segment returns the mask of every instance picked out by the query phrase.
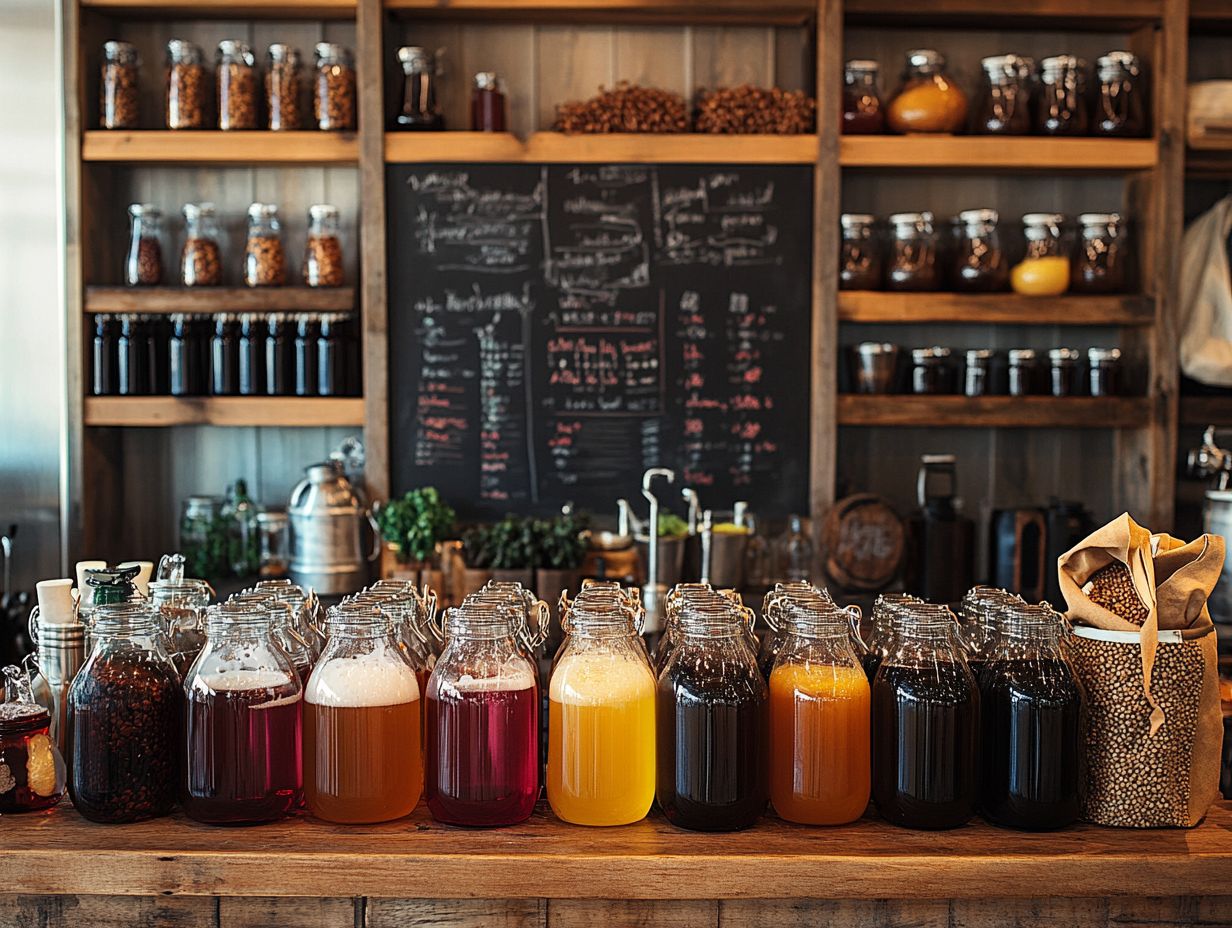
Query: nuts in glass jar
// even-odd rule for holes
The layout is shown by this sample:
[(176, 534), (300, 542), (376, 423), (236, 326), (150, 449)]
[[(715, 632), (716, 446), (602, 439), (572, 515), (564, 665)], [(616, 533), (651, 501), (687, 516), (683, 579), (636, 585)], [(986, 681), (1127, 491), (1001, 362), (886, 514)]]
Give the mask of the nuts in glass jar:
[(302, 123), (301, 102), (302, 85), (300, 65), (300, 52), (287, 44), (276, 43), (269, 46), (267, 68), (265, 76), (265, 88), (269, 130), (279, 131), (300, 129)]
[(218, 46), (216, 64), (216, 79), (218, 114), (218, 127), (222, 130), (257, 129), (257, 76), (254, 57), (247, 44), (236, 40), (223, 40)]
[(214, 207), (212, 203), (188, 203), (183, 208), (187, 234), (181, 254), (181, 283), (185, 286), (216, 286), (222, 283), (221, 261)]
[(101, 70), (100, 99), (100, 126), (105, 129), (136, 129), (139, 122), (138, 71), (140, 62), (136, 48), (127, 42), (109, 41), (104, 44), (104, 58)]
[(315, 48), (316, 60), (316, 82), (313, 98), (314, 117), (319, 129), (329, 131), (350, 131), (356, 128), (356, 77), (351, 52), (342, 46), (332, 43), (318, 43)]
[(160, 239), (161, 212), (151, 204), (133, 204), (129, 207), (130, 225), (130, 241), (125, 266), (125, 283), (130, 286), (157, 286), (162, 280), (162, 257)]
[(281, 286), (286, 283), (286, 264), (276, 204), (253, 203), (250, 207), (244, 273), (245, 284), (250, 287)]
[(171, 39), (167, 47), (166, 124), (168, 129), (201, 129), (206, 127), (206, 77), (202, 49), (198, 46), (185, 40)]
[(338, 287), (343, 283), (342, 249), (338, 235), (338, 208), (327, 204), (316, 204), (309, 209), (309, 227), (302, 270), (304, 282), (309, 287)]

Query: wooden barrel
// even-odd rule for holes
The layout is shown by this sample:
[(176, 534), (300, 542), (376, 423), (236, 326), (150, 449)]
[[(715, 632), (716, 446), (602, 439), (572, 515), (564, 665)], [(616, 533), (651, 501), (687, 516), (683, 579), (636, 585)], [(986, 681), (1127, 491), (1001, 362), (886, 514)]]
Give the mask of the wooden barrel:
[(856, 494), (837, 501), (824, 520), (821, 539), (824, 569), (832, 582), (846, 589), (872, 591), (883, 589), (895, 579), (902, 561), (905, 542), (905, 530), (902, 521), (887, 500), (872, 494)]

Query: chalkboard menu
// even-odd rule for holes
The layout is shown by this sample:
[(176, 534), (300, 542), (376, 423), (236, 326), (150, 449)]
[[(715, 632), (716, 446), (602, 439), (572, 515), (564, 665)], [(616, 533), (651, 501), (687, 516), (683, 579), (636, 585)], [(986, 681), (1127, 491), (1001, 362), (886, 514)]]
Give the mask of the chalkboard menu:
[(678, 486), (694, 486), (706, 508), (727, 509), (738, 499), (769, 515), (804, 510), (808, 494), (812, 176), (811, 166), (721, 165), (413, 165), (388, 167), (391, 462), (394, 491), (435, 484), (464, 517), (551, 511), (566, 502), (608, 513), (619, 496), (637, 497), (643, 470), (658, 465), (675, 469)]

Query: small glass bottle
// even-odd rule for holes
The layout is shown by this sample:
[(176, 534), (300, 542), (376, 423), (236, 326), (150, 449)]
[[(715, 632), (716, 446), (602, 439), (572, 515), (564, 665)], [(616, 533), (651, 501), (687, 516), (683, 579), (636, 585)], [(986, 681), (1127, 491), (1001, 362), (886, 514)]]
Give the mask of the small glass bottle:
[(304, 689), (304, 785), (307, 810), (318, 819), (339, 823), (374, 823), (402, 818), (413, 810), (423, 791), (420, 692), (413, 667), (399, 648), (387, 616), (373, 603), (345, 603), (330, 608), (328, 641)]
[(313, 112), (318, 128), (327, 131), (354, 131), (356, 127), (356, 77), (351, 50), (337, 44), (321, 42), (315, 46), (315, 84), (313, 96)]
[(339, 234), (339, 211), (337, 207), (327, 204), (317, 204), (310, 207), (308, 215), (308, 230), (302, 272), (304, 283), (310, 287), (337, 287), (343, 284), (343, 257)]
[(265, 356), (266, 394), (272, 396), (289, 396), (295, 394), (295, 350), (294, 325), (285, 314), (277, 313), (269, 315), (267, 322), (267, 334), (265, 342)]
[(98, 314), (93, 317), (94, 333), (92, 344), (92, 396), (116, 395), (119, 391), (118, 366), (118, 349), (117, 324), (109, 314)]
[(1121, 380), (1122, 354), (1119, 348), (1111, 347), (1093, 347), (1088, 350), (1089, 378), (1089, 393), (1093, 397), (1121, 396)]
[(219, 130), (239, 130), (256, 129), (258, 125), (258, 79), (254, 56), (246, 43), (236, 40), (224, 40), (218, 44), (215, 66), (218, 125)]
[(792, 513), (789, 519), (788, 530), (778, 539), (778, 554), (782, 578), (786, 581), (805, 581), (812, 575), (814, 551), (812, 540), (804, 530), (803, 520), (801, 516)]
[(181, 255), (181, 282), (183, 286), (216, 286), (222, 284), (222, 273), (219, 234), (216, 211), (213, 202), (186, 203), (183, 207), (186, 235)]
[(315, 314), (303, 314), (296, 318), (294, 345), (294, 394), (298, 396), (319, 396), (318, 376), (319, 362), (318, 353), (320, 334), (320, 317)]
[(216, 496), (194, 495), (186, 498), (182, 501), (179, 528), (179, 550), (184, 554), (186, 573), (207, 580), (223, 575), (224, 568), (219, 559), (213, 542), (221, 500)]
[(282, 239), (282, 232), (276, 204), (252, 203), (248, 211), (248, 225), (245, 254), (244, 281), (248, 287), (283, 286), (286, 282), (286, 262)]
[(981, 64), (984, 74), (984, 82), (976, 104), (973, 131), (978, 134), (1001, 135), (1029, 135), (1032, 129), (1032, 118), (1029, 70), (1024, 67), (1024, 59), (1017, 55), (1008, 54), (983, 58)]
[(436, 97), (436, 67), (432, 56), (425, 48), (417, 46), (403, 46), (397, 53), (403, 73), (403, 82), (401, 106), (395, 121), (397, 128), (405, 130), (436, 131), (445, 129), (443, 117), (438, 108)]
[(878, 134), (885, 131), (885, 116), (877, 83), (879, 66), (875, 60), (851, 60), (846, 62), (844, 70), (842, 134)]
[(109, 41), (104, 44), (100, 89), (100, 126), (104, 129), (135, 129), (139, 127), (139, 78), (140, 60), (136, 47), (128, 43), (119, 41)]
[(150, 380), (148, 339), (141, 316), (128, 314), (119, 316), (119, 337), (117, 341), (117, 368), (118, 394), (126, 396), (148, 395)]
[(917, 49), (906, 52), (906, 66), (899, 89), (887, 107), (886, 123), (890, 130), (897, 133), (954, 133), (962, 130), (966, 123), (968, 105), (966, 95), (946, 72), (946, 60), (940, 53), (930, 49)]
[(238, 361), (238, 394), (244, 396), (264, 395), (266, 380), (264, 367), (266, 350), (265, 337), (267, 326), (263, 318), (250, 314), (242, 314), (239, 318)]
[(875, 234), (875, 217), (869, 214), (846, 213), (841, 215), (840, 222), (842, 233), (839, 273), (839, 289), (844, 290), (878, 290), (882, 288), (883, 263), (880, 245)]
[(67, 715), (69, 734), (69, 790), (78, 812), (91, 821), (105, 823), (133, 822), (170, 813), (179, 791), (181, 773), (183, 696), (180, 678), (165, 648), (165, 639), (152, 606), (141, 601), (95, 606), (91, 632), (94, 648), (69, 688)]
[(257, 508), (248, 494), (246, 481), (238, 478), (229, 489), (219, 514), (225, 534), (227, 568), (232, 577), (250, 577), (257, 575), (259, 560), (259, 544), (256, 527)]
[(948, 609), (924, 610), (920, 605), (906, 604), (892, 615), (892, 645), (882, 661), (872, 684), (873, 794), (880, 815), (894, 825), (922, 829), (957, 828), (973, 818), (978, 800), (977, 742), (979, 723), (979, 695), (976, 682), (964, 659), (955, 634), (955, 619)]
[(234, 396), (239, 394), (239, 317), (235, 314), (221, 314), (215, 317), (215, 328), (211, 343), (211, 393), (216, 396)]
[(1040, 64), (1039, 81), (1036, 104), (1035, 130), (1038, 134), (1054, 136), (1081, 136), (1087, 134), (1089, 125), (1088, 103), (1086, 97), (1085, 62), (1073, 55), (1061, 55), (1043, 59)]
[(153, 204), (133, 204), (129, 206), (130, 228), (129, 246), (125, 264), (125, 283), (130, 286), (156, 286), (162, 282), (161, 211)]
[(989, 395), (992, 391), (991, 376), (991, 363), (993, 352), (989, 349), (970, 349), (965, 352), (965, 360), (963, 388), (963, 396), (974, 397)]
[[(260, 547), (260, 557), (259, 576), (263, 578), (285, 578), (289, 572), (289, 518), (284, 510), (267, 510), (259, 511), (256, 518)], [(301, 677), (306, 681), (306, 674)]]
[(1020, 397), (1035, 395), (1041, 393), (1036, 353), (1034, 349), (1026, 348), (1010, 349), (1008, 353), (1008, 395)]
[(940, 278), (938, 267), (938, 237), (933, 224), (933, 213), (926, 212), (893, 214), (889, 218), (893, 231), (888, 269), (885, 278), (887, 291), (934, 291), (939, 288)]
[(500, 82), (496, 73), (488, 71), (475, 73), (471, 99), (471, 131), (492, 132), (507, 132), (506, 105), (506, 95), (500, 88)]
[(950, 395), (956, 392), (955, 371), (952, 362), (952, 351), (943, 345), (912, 349), (912, 393), (918, 395)]
[(1058, 296), (1066, 292), (1070, 283), (1070, 263), (1062, 244), (1062, 231), (1064, 216), (1058, 213), (1030, 213), (1022, 217), (1026, 247), (1025, 257), (1011, 270), (1010, 281), (1013, 292), (1028, 296)]
[(301, 56), (298, 49), (284, 43), (274, 43), (269, 46), (267, 53), (267, 65), (264, 79), (268, 126), (271, 131), (288, 131), (301, 129), (303, 122), (301, 108), (302, 86)]
[(343, 395), (345, 390), (344, 349), (339, 339), (336, 322), (340, 317), (336, 314), (321, 314), (317, 347), (317, 394), (321, 396), (334, 396)]
[(1138, 57), (1127, 51), (1110, 51), (1107, 55), (1097, 58), (1096, 74), (1099, 84), (1090, 126), (1093, 135), (1110, 137), (1140, 137), (1148, 134), (1145, 82), (1142, 77), (1141, 63)]
[(1009, 285), (1009, 263), (998, 228), (999, 216), (996, 210), (978, 209), (959, 212), (960, 236), (953, 263), (952, 282), (957, 292), (996, 292), (1006, 290)]
[(1080, 231), (1076, 256), (1072, 266), (1070, 288), (1072, 292), (1087, 294), (1122, 293), (1127, 289), (1129, 252), (1121, 216), (1116, 213), (1085, 213), (1078, 216)]
[(168, 129), (204, 129), (207, 125), (207, 80), (202, 49), (194, 43), (178, 39), (172, 39), (167, 44), (166, 93), (166, 125)]
[(1049, 350), (1050, 374), (1050, 392), (1053, 397), (1068, 397), (1081, 395), (1083, 383), (1083, 371), (1080, 364), (1081, 355), (1075, 348), (1059, 347)]

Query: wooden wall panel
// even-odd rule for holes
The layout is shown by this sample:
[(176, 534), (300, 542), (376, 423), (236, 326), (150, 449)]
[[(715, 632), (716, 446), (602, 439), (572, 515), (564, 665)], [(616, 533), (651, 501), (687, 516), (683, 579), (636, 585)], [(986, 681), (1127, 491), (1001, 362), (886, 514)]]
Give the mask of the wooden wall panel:
[(550, 900), (548, 904), (547, 928), (593, 928), (596, 924), (622, 928), (719, 928), (719, 902), (710, 900), (671, 900), (633, 901), (611, 900)]
[(369, 899), (366, 903), (364, 928), (542, 928), (547, 923), (547, 900), (476, 900)]
[(778, 928), (891, 928), (956, 928), (949, 923), (949, 906), (945, 900), (918, 900), (907, 902), (896, 900), (724, 900), (720, 905), (720, 928), (762, 928), (769, 925)]
[(217, 899), (207, 897), (42, 896), (22, 895), (0, 895), (0, 923), (8, 928), (147, 928), (213, 928), (216, 924)]
[(217, 928), (273, 928), (278, 925), (287, 928), (356, 928), (360, 923), (357, 915), (362, 913), (363, 900), (344, 898), (317, 899), (286, 897), (247, 898), (222, 897), (217, 899)]
[(571, 100), (584, 99), (594, 94), (600, 86), (612, 86), (616, 82), (614, 36), (612, 28), (601, 26), (553, 26), (543, 25), (536, 28), (536, 51), (535, 96), (537, 100), (536, 128), (547, 129), (553, 125), (558, 104)]

